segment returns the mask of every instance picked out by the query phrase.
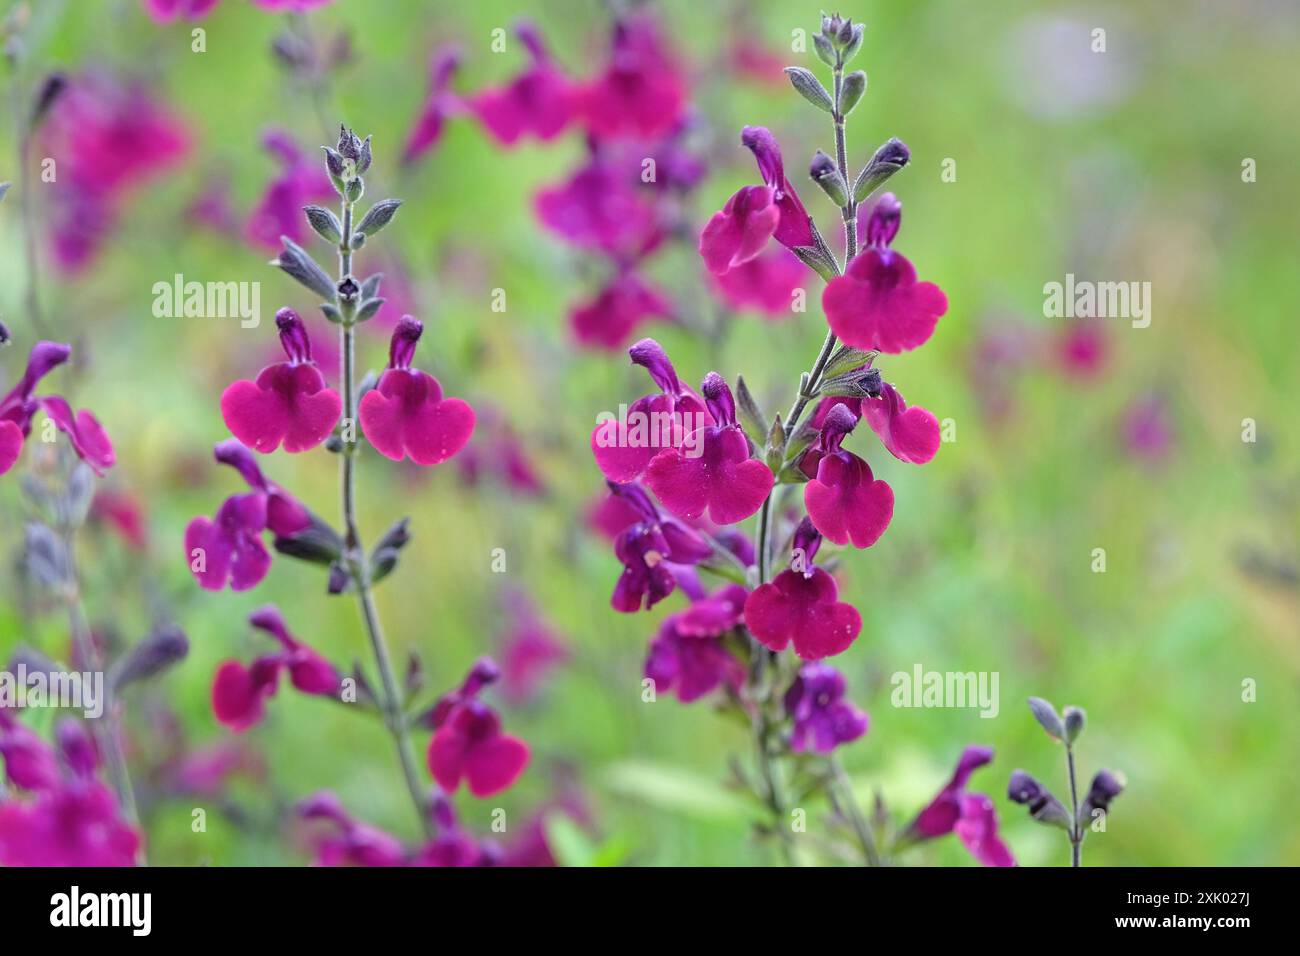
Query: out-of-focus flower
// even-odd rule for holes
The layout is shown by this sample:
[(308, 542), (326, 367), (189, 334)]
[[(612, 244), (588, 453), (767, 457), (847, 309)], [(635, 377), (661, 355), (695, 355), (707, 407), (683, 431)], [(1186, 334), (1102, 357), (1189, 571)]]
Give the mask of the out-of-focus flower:
[(274, 12), (304, 13), (332, 2), (332, 0), (253, 0), (254, 4), (262, 9)]
[(525, 702), (535, 695), (540, 685), (553, 669), (569, 660), (569, 651), (554, 632), (540, 616), (532, 602), (523, 593), (511, 592), (507, 597), (508, 628), (501, 643), (501, 694), (508, 704), (517, 705)]
[(513, 145), (523, 137), (531, 135), (542, 141), (550, 141), (566, 129), (574, 115), (575, 87), (552, 61), (536, 27), (527, 21), (517, 25), (516, 32), (531, 58), (531, 65), (504, 87), (484, 90), (466, 99), (467, 108), (477, 116), (489, 133), (499, 142), (507, 146)]
[(17, 724), (0, 712), (0, 743), (0, 751), (5, 757), (10, 782), (29, 792), (0, 802), (0, 866), (108, 867), (133, 865), (141, 842), (139, 833), (125, 822), (112, 792), (94, 776), (99, 758), (86, 729), (74, 718), (67, 718), (56, 726), (56, 736), (64, 770), (60, 770), (52, 750), (15, 729)]
[(729, 306), (737, 310), (754, 310), (771, 319), (784, 319), (794, 315), (794, 293), (798, 290), (806, 290), (805, 283), (810, 273), (789, 250), (773, 248), (744, 263), (731, 268), (723, 274), (711, 276), (712, 282)]
[(1067, 376), (1082, 379), (1094, 379), (1103, 373), (1108, 363), (1110, 353), (1109, 342), (1101, 321), (1094, 319), (1075, 319), (1057, 337), (1054, 344), (1057, 361)]
[(658, 212), (648, 191), (638, 186), (625, 167), (605, 152), (598, 151), (567, 182), (540, 190), (534, 201), (536, 212), (543, 226), (576, 247), (608, 255), (625, 264), (635, 261), (662, 240), (662, 229)]
[(542, 478), (528, 450), (502, 413), (494, 406), (479, 406), (476, 410), (476, 440), (466, 445), (456, 458), (458, 471), (465, 484), (474, 485), (485, 479), (494, 479), (512, 492), (522, 495), (535, 496), (544, 494), (546, 489)]
[[(963, 799), (966, 795), (966, 786), (974, 771), (992, 761), (994, 752), (991, 748), (979, 746), (968, 746), (962, 753), (950, 780), (912, 822), (906, 830), (906, 837), (910, 839), (926, 839), (941, 836), (953, 831), (968, 809), (982, 816), (984, 812), (983, 805), (964, 806)], [(979, 835), (978, 825), (971, 835)]]
[(90, 514), (93, 519), (101, 520), (117, 532), (131, 549), (138, 551), (145, 550), (148, 540), (147, 523), (143, 506), (138, 498), (128, 492), (102, 489), (97, 491), (92, 503)]
[(609, 59), (598, 75), (576, 91), (576, 110), (591, 135), (600, 139), (634, 138), (653, 138), (672, 130), (679, 122), (686, 103), (685, 83), (675, 59), (662, 37), (658, 26), (650, 15), (639, 13), (620, 18), (615, 25)]
[(830, 665), (811, 663), (802, 666), (784, 699), (784, 705), (793, 722), (791, 749), (798, 754), (810, 749), (823, 754), (831, 753), (837, 746), (858, 739), (868, 730), (869, 717), (844, 698), (846, 689), (844, 677)]
[(823, 306), (831, 329), (847, 345), (895, 354), (917, 348), (931, 337), (939, 319), (947, 310), (947, 296), (933, 283), (917, 281), (915, 268), (904, 256), (889, 248), (901, 221), (901, 205), (891, 193), (885, 193), (871, 207), (864, 229), (864, 247), (849, 265), (844, 275), (832, 278), (823, 292)]
[(404, 865), (407, 859), (406, 850), (398, 839), (372, 826), (356, 820), (347, 813), (336, 796), (328, 791), (322, 791), (301, 802), (298, 807), (298, 813), (304, 820), (328, 822), (334, 831), (319, 838), (315, 841), (316, 864), (322, 866), (394, 867)]
[(271, 180), (244, 227), (245, 238), (252, 245), (276, 251), (280, 249), (282, 235), (300, 244), (308, 238), (308, 226), (303, 215), (303, 206), (334, 197), (336, 193), (322, 165), (313, 157), (304, 152), (287, 133), (281, 130), (271, 130), (263, 136), (263, 145), (280, 164), (280, 170)]
[(961, 799), (960, 816), (953, 827), (958, 837), (978, 862), (985, 866), (996, 867), (1011, 867), (1016, 865), (1014, 856), (998, 835), (998, 822), (992, 799), (985, 794), (964, 794)]
[(155, 22), (165, 24), (180, 19), (198, 20), (205, 16), (215, 8), (221, 0), (143, 0), (145, 11)]
[(42, 340), (33, 347), (23, 375), (9, 393), (0, 398), (0, 476), (11, 469), (21, 453), (26, 437), (30, 433), (33, 417), (38, 410), (43, 410), (56, 427), (66, 434), (74, 451), (96, 474), (101, 475), (116, 462), (110, 438), (93, 414), (86, 409), (74, 413), (64, 398), (56, 395), (33, 397), (34, 390), (44, 376), (70, 358), (71, 346)]
[(280, 340), (289, 361), (266, 366), (254, 381), (238, 380), (225, 389), (220, 402), (223, 419), (237, 439), (256, 451), (266, 453), (274, 452), (283, 443), (286, 452), (295, 453), (316, 447), (331, 433), (342, 412), (342, 400), (336, 391), (326, 387), (325, 380), (311, 355), (311, 344), (301, 318), (292, 309), (282, 308), (275, 314)]
[(482, 689), (499, 678), (500, 670), (490, 658), (483, 658), (476, 663), (459, 688), (443, 696), (427, 714), (424, 722), (435, 729), (427, 754), (428, 766), (434, 779), (445, 792), (455, 792), (463, 779), (474, 797), (486, 797), (505, 790), (517, 780), (529, 762), (530, 752), (525, 742), (502, 731), (500, 717), (492, 708), (477, 698)]
[(410, 316), (404, 316), (393, 333), (390, 345), (390, 363), (379, 379), (377, 386), (365, 394), (360, 402), (358, 415), (363, 433), (379, 453), (397, 462), (408, 456), (417, 464), (427, 466), (441, 463), (459, 452), (471, 438), (475, 425), (475, 414), (470, 405), (459, 398), (444, 398), (440, 383), (430, 374), (411, 367), (416, 346), (423, 332), (423, 324)]
[(41, 147), (45, 155), (58, 157), (60, 187), (54, 194), (51, 235), (56, 263), (65, 270), (74, 271), (89, 265), (116, 222), (120, 199), (131, 189), (180, 162), (190, 151), (190, 138), (185, 126), (138, 85), (125, 84), (106, 74), (87, 74), (69, 79), (66, 88), (53, 105), (41, 133)]
[(263, 718), (266, 700), (276, 692), (280, 671), (287, 670), (294, 687), (303, 693), (322, 696), (333, 696), (339, 691), (340, 679), (337, 669), (313, 649), (290, 634), (279, 610), (273, 605), (267, 605), (250, 615), (248, 623), (274, 637), (282, 647), (277, 653), (260, 656), (249, 666), (233, 660), (224, 662), (219, 668), (213, 685), (212, 698), (214, 713), (222, 724), (237, 732), (246, 730)]
[(406, 141), (401, 160), (404, 165), (412, 163), (433, 149), (442, 138), (447, 119), (461, 108), (461, 103), (451, 89), (451, 84), (459, 65), (459, 52), (456, 48), (448, 46), (437, 49), (430, 59), (429, 87), (415, 123)]
[(1123, 413), (1121, 429), (1124, 446), (1134, 456), (1150, 464), (1159, 464), (1168, 458), (1173, 446), (1174, 432), (1167, 401), (1161, 394), (1147, 393), (1132, 401)]
[(672, 304), (633, 273), (627, 272), (617, 276), (599, 292), (594, 300), (574, 307), (570, 314), (570, 320), (575, 336), (582, 345), (613, 350), (618, 348), (645, 322), (655, 318), (672, 319), (675, 313)]

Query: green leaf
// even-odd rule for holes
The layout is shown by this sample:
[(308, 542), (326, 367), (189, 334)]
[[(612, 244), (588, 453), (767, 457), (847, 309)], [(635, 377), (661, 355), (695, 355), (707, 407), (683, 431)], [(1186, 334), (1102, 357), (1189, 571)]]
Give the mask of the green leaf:
[[(739, 795), (724, 789), (720, 782), (678, 767), (645, 761), (631, 760), (609, 766), (602, 775), (603, 781), (610, 790), (623, 797), (639, 801), (662, 810), (679, 813), (701, 820), (743, 823), (750, 820), (752, 813), (751, 805)], [(647, 706), (661, 706), (657, 703)]]

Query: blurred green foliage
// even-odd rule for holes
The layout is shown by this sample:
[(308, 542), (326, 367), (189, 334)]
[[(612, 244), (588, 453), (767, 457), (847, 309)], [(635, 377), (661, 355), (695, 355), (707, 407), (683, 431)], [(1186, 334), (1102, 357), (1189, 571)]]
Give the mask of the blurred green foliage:
[[(1067, 844), (1005, 799), (1006, 777), (1019, 766), (1064, 793), (1064, 759), (1022, 703), (1031, 693), (1088, 710), (1080, 772), (1107, 766), (1128, 778), (1107, 827), (1084, 846), (1088, 865), (1300, 863), (1296, 824), (1300, 631), (1296, 591), (1252, 579), (1238, 564), (1243, 547), (1297, 559), (1295, 384), (1300, 378), (1294, 212), (1299, 205), (1295, 80), (1300, 14), (1282, 4), (871, 3), (842, 11), (869, 24), (859, 61), (871, 83), (849, 126), (851, 165), (893, 134), (910, 144), (914, 163), (890, 184), (906, 207), (899, 247), (952, 303), (928, 347), (880, 364), (909, 399), (956, 423), (956, 440), (918, 470), (856, 439), (898, 497), (893, 526), (875, 548), (845, 557), (843, 595), (863, 610), (863, 637), (837, 662), (873, 725), (844, 755), (863, 799), (878, 790), (900, 824), (931, 798), (966, 743), (992, 744), (998, 757), (971, 785), (994, 796), (1006, 840), (1025, 865), (1065, 864)], [(551, 841), (565, 863), (754, 864), (776, 859), (752, 834), (752, 806), (724, 786), (728, 755), (750, 755), (746, 733), (699, 704), (640, 702), (643, 647), (676, 597), (650, 615), (618, 616), (607, 606), (618, 565), (583, 517), (602, 484), (586, 447), (596, 413), (641, 394), (643, 382), (621, 355), (577, 351), (564, 316), (590, 286), (590, 269), (537, 226), (530, 198), (581, 160), (581, 136), (504, 152), (467, 119), (454, 120), (436, 153), (402, 173), (395, 157), (422, 99), (429, 52), (448, 40), (463, 46), (462, 90), (498, 83), (520, 68), (520, 50), (492, 55), (489, 35), (520, 12), (512, 0), (457, 4), (339, 1), (310, 16), (307, 31), (350, 34), (356, 59), (316, 96), (286, 79), (268, 49), (287, 21), (231, 0), (205, 21), (207, 52), (191, 53), (188, 26), (158, 27), (126, 1), (36, 4), (33, 70), (101, 65), (142, 76), (185, 117), (197, 139), (193, 161), (134, 199), (95, 269), (69, 282), (46, 271), (41, 295), (56, 333), (92, 356), (74, 390), (111, 431), (120, 461), (106, 482), (146, 501), (152, 540), (147, 562), (104, 535), (84, 542), (85, 593), (92, 620), (134, 639), (148, 627), (148, 594), (162, 598), (192, 639), (190, 659), (133, 702), (127, 725), (144, 759), (159, 710), (173, 708), (193, 745), (223, 739), (208, 697), (217, 662), (262, 648), (242, 621), (254, 606), (278, 602), (296, 633), (338, 661), (368, 660), (353, 601), (327, 598), (319, 569), (278, 558), (266, 583), (250, 594), (200, 592), (182, 563), (182, 528), (235, 490), (237, 479), (208, 456), (225, 433), (216, 401), (224, 385), (261, 367), (273, 336), (226, 320), (154, 319), (151, 284), (173, 276), (262, 281), (263, 311), (312, 305), (254, 249), (193, 228), (184, 209), (207, 182), (228, 178), (236, 208), (247, 211), (273, 170), (257, 134), (278, 125), (310, 147), (340, 118), (375, 137), (375, 184), (406, 203), (377, 246), (400, 254), (427, 329), (418, 360), (453, 394), (499, 406), (536, 460), (549, 492), (534, 500), (493, 484), (464, 488), (451, 465), (420, 475), (368, 455), (360, 466), (362, 528), (371, 541), (397, 516), (410, 515), (415, 539), (377, 596), (397, 658), (418, 649), (436, 690), (453, 685), (504, 629), (503, 587), (522, 586), (574, 652), (534, 705), (504, 711), (507, 728), (532, 742), (535, 761), (519, 785), (498, 800), (456, 799), (465, 825), (486, 833), (494, 806), (521, 820), (573, 774), (592, 810), (591, 831), (551, 820)], [(207, 834), (190, 832), (191, 799), (155, 802), (147, 817), (151, 858), (158, 863), (289, 864), (307, 859), (273, 815), (317, 788), (333, 788), (356, 815), (408, 838), (415, 834), (395, 760), (381, 727), (342, 708), (282, 690), (249, 741), (268, 761), (267, 779), (233, 787), (244, 821), (210, 812)], [(816, 27), (815, 4), (659, 4), (665, 25), (687, 61), (712, 175), (696, 196), (698, 224), (754, 173), (737, 131), (748, 122), (772, 127), (808, 206), (829, 233), (835, 213), (802, 175), (813, 149), (830, 147), (829, 124), (779, 80), (766, 86), (730, 71), (721, 50), (742, 29), (783, 59), (821, 71), (810, 53), (790, 53), (792, 31)], [(980, 337), (995, 327), (1049, 342), (1066, 321), (1042, 318), (1042, 286), (1066, 275), (1154, 283), (1151, 328), (1108, 322), (1109, 362), (1095, 381), (1072, 380), (1036, 349), (1022, 375), (978, 363)], [(787, 405), (825, 330), (813, 296), (809, 312), (778, 324), (742, 315), (721, 342), (706, 343), (684, 326), (654, 328), (685, 380), (741, 372), (762, 401)], [(891, 708), (889, 675), (919, 662), (928, 670), (1000, 672), (1001, 712)], [(571, 74), (589, 72), (609, 21), (600, 4), (555, 2), (531, 13)], [(1118, 440), (1123, 409), (1153, 388), (1169, 403), (1175, 441), (1163, 464), (1145, 465)], [(266, 460), (266, 472), (327, 517), (337, 513), (335, 460), (321, 450)], [(0, 209), (0, 311), (24, 340), (22, 240), (13, 193)], [(57, 615), (32, 620), (10, 575), (0, 613), (0, 659), (20, 640), (62, 655), (67, 636)], [(660, 262), (655, 275), (697, 310), (698, 259), (686, 248)], [(6, 553), (21, 540), (16, 472), (0, 484)], [(912, 853), (910, 862), (971, 863), (950, 838)], [(1011, 411), (997, 422), (981, 411), (980, 391), (995, 384), (1011, 391)], [(365, 338), (362, 366), (381, 367), (387, 342)], [(3, 134), (0, 178), (13, 179), (15, 144)], [(6, 382), (18, 375), (21, 345), (2, 356)], [(1094, 27), (1107, 30), (1107, 52), (1086, 51)], [(1242, 419), (1258, 422), (1259, 443), (1241, 442)], [(492, 549), (506, 549), (508, 573), (491, 572)], [(1257, 160), (1258, 182), (1242, 182), (1243, 158)], [(506, 289), (507, 312), (490, 310), (492, 289)], [(1106, 549), (1106, 573), (1091, 572), (1093, 548)], [(1257, 681), (1258, 700), (1242, 703), (1244, 679)]]

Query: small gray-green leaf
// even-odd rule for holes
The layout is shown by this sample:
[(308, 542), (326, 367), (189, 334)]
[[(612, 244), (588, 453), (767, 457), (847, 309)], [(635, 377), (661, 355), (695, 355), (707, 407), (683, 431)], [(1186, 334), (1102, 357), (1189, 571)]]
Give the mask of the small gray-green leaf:
[(363, 322), (373, 317), (386, 300), (382, 298), (376, 298), (365, 301), (358, 309), (354, 321), (358, 323)]
[(342, 227), (334, 213), (326, 208), (315, 205), (308, 205), (302, 208), (309, 223), (315, 232), (327, 241), (337, 243), (342, 238)]
[(764, 435), (766, 418), (747, 386), (742, 376), (738, 376), (736, 393), (737, 407), (742, 424), (747, 432), (754, 436)]
[(872, 364), (879, 353), (875, 350), (865, 351), (849, 346), (841, 346), (831, 357), (823, 372), (823, 378), (833, 378)]
[(357, 226), (357, 231), (367, 236), (371, 236), (380, 231), (391, 221), (402, 201), (397, 199), (384, 199), (374, 204), (366, 213)]
[(834, 108), (831, 96), (816, 77), (808, 70), (798, 67), (786, 67), (785, 72), (789, 77), (793, 87), (809, 102), (828, 113), (832, 113)]

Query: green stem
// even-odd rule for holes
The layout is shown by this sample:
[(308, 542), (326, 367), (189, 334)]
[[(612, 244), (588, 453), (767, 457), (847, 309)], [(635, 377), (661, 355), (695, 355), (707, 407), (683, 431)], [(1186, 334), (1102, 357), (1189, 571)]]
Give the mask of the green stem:
[[(355, 328), (351, 315), (346, 312), (340, 330), (341, 366), (344, 412), (343, 444), (340, 453), (341, 504), (345, 538), (345, 560), (356, 592), (363, 621), (381, 679), (383, 696), (380, 704), (385, 723), (396, 748), (406, 784), (417, 814), (422, 832), (429, 838), (433, 832), (426, 796), (416, 768), (416, 762), (405, 716), (402, 690), (395, 677), (390, 655), (374, 601), (370, 569), (356, 519), (355, 494), (356, 484), (355, 463), (358, 450), (357, 429), (357, 403), (355, 373)], [(353, 204), (345, 199), (342, 204), (342, 237), (339, 247), (339, 281), (351, 273), (351, 243)]]
[[(853, 828), (868, 866), (879, 866), (881, 861), (873, 836), (853, 793), (851, 784), (838, 758), (831, 756), (832, 779), (829, 793), (833, 806), (843, 805), (843, 811)], [(785, 810), (774, 784), (776, 776), (770, 745), (771, 726), (767, 720), (767, 699), (755, 699), (754, 730), (758, 747), (759, 765), (768, 799), (778, 827), (786, 826)], [(829, 330), (810, 370), (801, 375), (799, 388), (784, 422), (787, 441), (792, 437), (808, 404), (815, 396), (825, 369), (838, 342), (835, 334)], [(756, 550), (758, 566), (758, 585), (766, 583), (770, 577), (771, 515), (775, 486), (759, 510)], [(834, 69), (834, 114), (837, 166), (845, 182), (849, 182), (844, 121), (840, 109), (843, 75), (842, 64)], [(856, 204), (851, 194), (841, 208), (846, 242), (846, 255), (843, 267), (835, 263), (837, 272), (842, 273), (857, 253)], [(751, 699), (762, 681), (769, 661), (768, 651), (752, 639)], [(790, 845), (783, 840), (789, 862)]]
[(1072, 867), (1081, 867), (1081, 846), (1083, 838), (1080, 822), (1078, 818), (1078, 803), (1075, 764), (1072, 747), (1069, 743), (1066, 747), (1071, 797), (1071, 824), (1070, 833)]
[[(99, 719), (89, 720), (96, 746), (105, 764), (110, 782), (126, 820), (138, 828), (139, 822), (137, 806), (129, 770), (120, 743), (115, 701), (105, 679), (102, 702), (103, 712)], [(81, 668), (100, 673), (104, 673), (104, 663), (95, 645), (80, 596), (80, 577), (76, 566), (74, 529), (65, 526), (62, 530), (64, 545), (70, 568), (70, 579), (66, 595), (66, 604), (73, 644)], [(139, 852), (140, 863), (145, 864), (143, 843)]]

